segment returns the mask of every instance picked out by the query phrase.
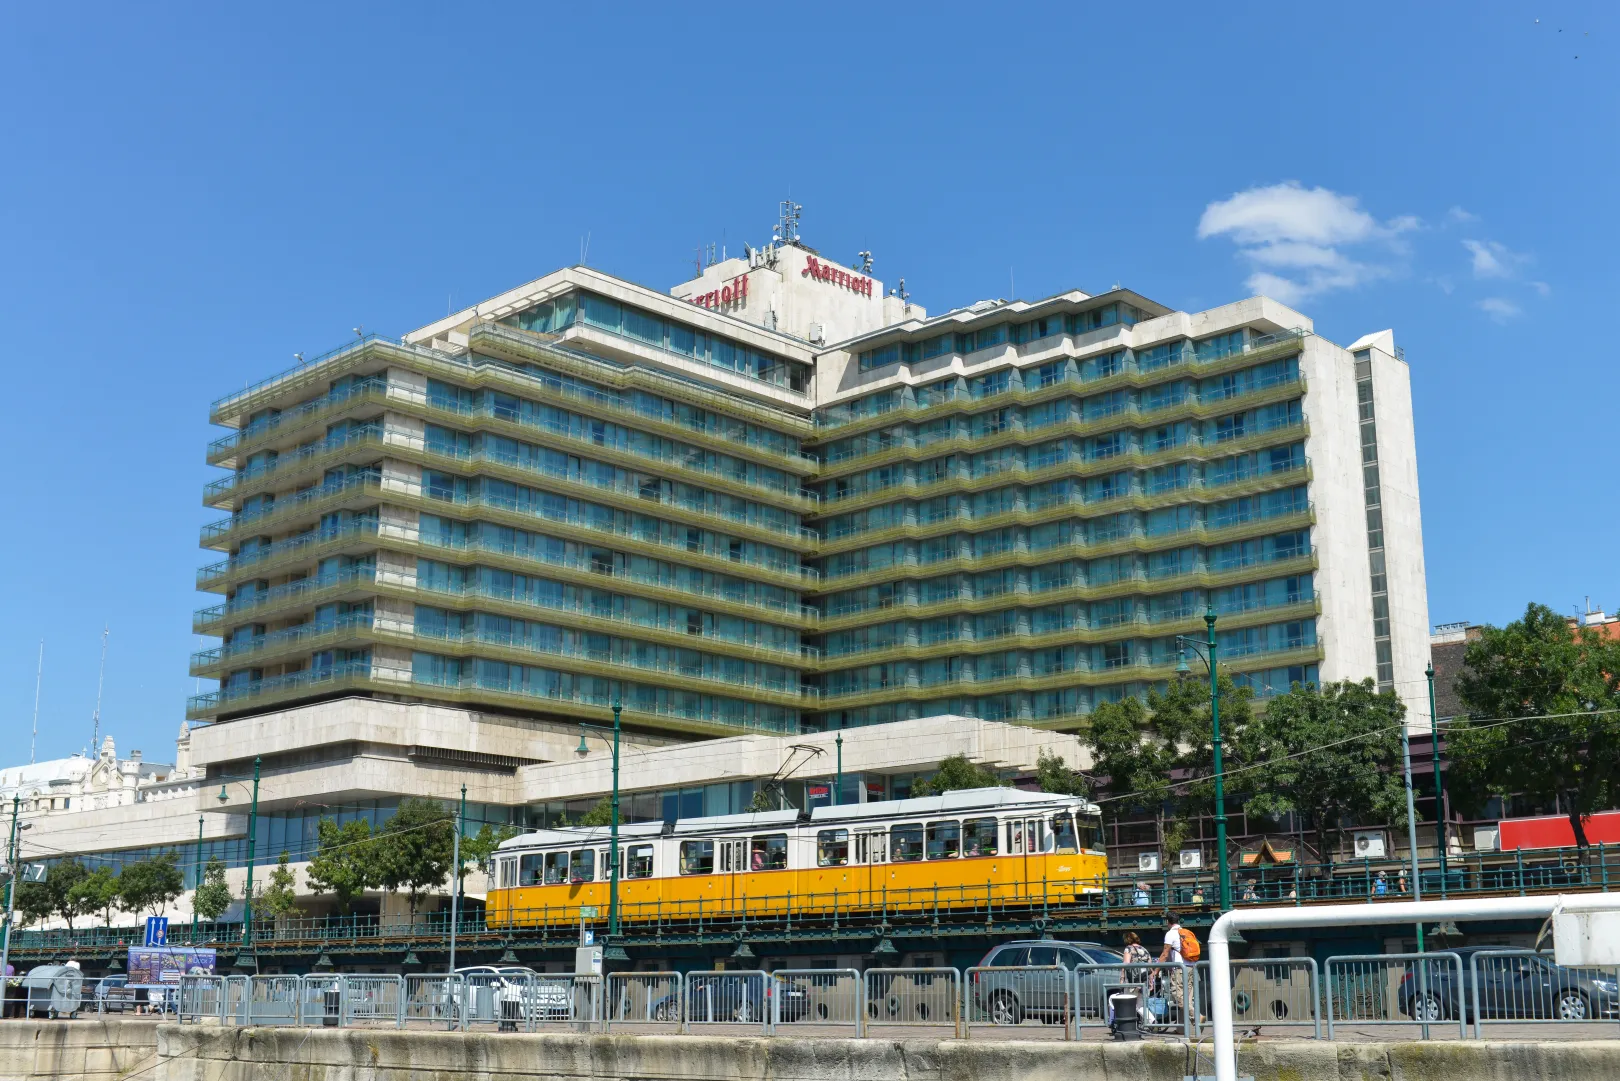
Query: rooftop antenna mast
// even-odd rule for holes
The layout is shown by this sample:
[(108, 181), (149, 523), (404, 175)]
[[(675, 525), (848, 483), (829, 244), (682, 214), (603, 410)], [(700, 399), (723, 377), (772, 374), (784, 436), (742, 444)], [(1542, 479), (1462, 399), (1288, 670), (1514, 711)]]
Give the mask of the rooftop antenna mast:
[(30, 765), (34, 764), (36, 760), (37, 729), (42, 673), (44, 639), (40, 642), (38, 662), (36, 674), (36, 692), (34, 706), (30, 750)]
[(110, 628), (104, 626), (102, 642), (96, 704), (93, 719), (93, 737), (89, 757), (94, 757), (98, 754), (99, 740), (99, 718), (101, 709), (108, 636)]
[(796, 244), (800, 242), (799, 225), (803, 207), (789, 200), (782, 200), (779, 205), (779, 219), (775, 239), (782, 244)]

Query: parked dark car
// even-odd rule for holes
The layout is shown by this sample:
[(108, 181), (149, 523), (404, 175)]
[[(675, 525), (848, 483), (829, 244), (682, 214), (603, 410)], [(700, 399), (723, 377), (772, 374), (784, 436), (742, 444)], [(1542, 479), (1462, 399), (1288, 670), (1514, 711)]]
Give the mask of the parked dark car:
[[(802, 1020), (808, 1012), (809, 997), (804, 987), (771, 979), (761, 980), (758, 975), (741, 973), (689, 973), (685, 982), (687, 1021), (695, 1023), (735, 1022), (740, 1023), (763, 1023), (769, 1008), (769, 999), (774, 996), (780, 999), (778, 1020), (785, 1023)], [(652, 1004), (651, 1015), (655, 1020), (674, 1021), (679, 1019), (678, 996), (671, 993)]]
[(1620, 990), (1613, 973), (1594, 969), (1574, 969), (1557, 965), (1550, 957), (1522, 955), (1475, 957), (1480, 952), (1501, 947), (1461, 947), (1448, 951), (1461, 957), (1461, 989), (1455, 988), (1455, 973), (1449, 961), (1438, 961), (1426, 967), (1427, 987), (1421, 987), (1415, 971), (1407, 973), (1399, 988), (1399, 1006), (1402, 1014), (1420, 1021), (1455, 1020), (1460, 1009), (1466, 1020), (1474, 1020), (1473, 964), (1477, 964), (1479, 979), (1479, 1010), (1485, 1019), (1519, 1020), (1538, 1019), (1581, 1021), (1620, 1017)]
[[(997, 1025), (1017, 1025), (1027, 1018), (1050, 1023), (1062, 1023), (1065, 1019), (1064, 973), (1054, 970), (1038, 971), (1051, 965), (1073, 970), (1080, 964), (1123, 965), (1122, 953), (1098, 943), (1043, 939), (1006, 942), (988, 951), (979, 966), (1008, 970), (972, 973), (971, 992), (973, 1001)], [(1104, 986), (1121, 982), (1120, 969), (1079, 969), (1076, 979), (1077, 1012), (1099, 1014), (1105, 1001)]]

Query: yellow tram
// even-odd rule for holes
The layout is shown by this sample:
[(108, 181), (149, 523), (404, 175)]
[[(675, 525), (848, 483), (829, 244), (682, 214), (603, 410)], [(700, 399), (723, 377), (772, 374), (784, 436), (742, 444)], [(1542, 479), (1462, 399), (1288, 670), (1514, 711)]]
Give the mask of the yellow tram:
[[(620, 825), (620, 909), (624, 923), (709, 916), (854, 913), (866, 911), (1072, 903), (1107, 886), (1099, 808), (1083, 798), (994, 788), (954, 791), (933, 797), (817, 808), (808, 813), (792, 810)], [(538, 830), (503, 842), (495, 856), (486, 910), (487, 925), (499, 928), (579, 923), (583, 906), (605, 915), (609, 899), (608, 828)]]

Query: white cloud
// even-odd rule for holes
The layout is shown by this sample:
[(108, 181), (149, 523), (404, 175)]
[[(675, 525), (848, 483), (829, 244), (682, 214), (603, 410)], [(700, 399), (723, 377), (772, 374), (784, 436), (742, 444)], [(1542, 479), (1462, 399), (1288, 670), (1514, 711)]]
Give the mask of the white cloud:
[(1551, 294), (1551, 287), (1547, 282), (1541, 281), (1531, 281), (1529, 284), (1540, 296), (1545, 297)]
[(1513, 252), (1498, 242), (1466, 239), (1461, 242), (1472, 257), (1472, 270), (1476, 278), (1511, 278), (1515, 276), (1519, 268), (1529, 261), (1528, 256)]
[(1522, 308), (1514, 301), (1500, 297), (1489, 297), (1476, 302), (1476, 306), (1486, 313), (1492, 320), (1498, 323), (1505, 323), (1522, 314)]
[(1459, 206), (1453, 206), (1447, 210), (1446, 219), (1449, 223), (1466, 224), (1480, 221), (1479, 216), (1474, 214)]
[(1400, 235), (1420, 228), (1422, 223), (1414, 216), (1402, 216), (1383, 223), (1361, 208), (1356, 198), (1319, 187), (1307, 189), (1295, 181), (1248, 189), (1206, 206), (1196, 230), (1200, 240), (1223, 235), (1238, 245), (1240, 255), (1257, 268), (1245, 282), (1250, 289), (1289, 304), (1334, 290), (1351, 288), (1391, 273), (1393, 267), (1347, 255), (1341, 248), (1377, 242), (1398, 250)]

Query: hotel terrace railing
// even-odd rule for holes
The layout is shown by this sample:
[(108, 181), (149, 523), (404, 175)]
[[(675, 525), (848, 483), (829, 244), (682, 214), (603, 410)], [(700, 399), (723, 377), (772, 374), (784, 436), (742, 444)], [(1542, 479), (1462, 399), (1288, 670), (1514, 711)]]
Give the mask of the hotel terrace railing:
[(389, 593), (403, 593), (425, 602), (440, 598), (507, 605), (533, 615), (556, 611), (609, 628), (622, 628), (625, 634), (661, 632), (694, 649), (700, 642), (720, 651), (743, 654), (790, 666), (817, 659), (820, 651), (809, 645), (736, 640), (704, 631), (695, 634), (686, 620), (670, 618), (641, 620), (582, 602), (570, 602), (558, 597), (528, 596), (508, 590), (488, 589), (473, 585), (455, 589), (417, 581), (379, 582), (375, 567), (363, 565), (302, 579), (237, 597), (226, 603), (198, 610), (192, 618), (196, 633), (221, 634), (231, 619), (261, 618), (265, 610), (288, 605), (308, 607), (327, 594), (373, 588)]
[(1267, 356), (1281, 356), (1298, 350), (1310, 332), (1301, 329), (1280, 332), (1250, 340), (1241, 350), (1200, 357), (1190, 346), (1143, 364), (1138, 359), (1146, 350), (1133, 356), (1116, 370), (1087, 380), (1076, 379), (1054, 380), (1042, 385), (1009, 387), (986, 393), (955, 386), (932, 393), (926, 401), (905, 403), (898, 386), (817, 409), (815, 416), (817, 430), (823, 432), (893, 414), (911, 418), (949, 407), (983, 404), (987, 407), (1050, 396), (1069, 386), (1083, 386), (1092, 394), (1115, 386), (1124, 387), (1160, 381), (1157, 377), (1178, 368), (1196, 366), (1211, 370), (1255, 362)]

